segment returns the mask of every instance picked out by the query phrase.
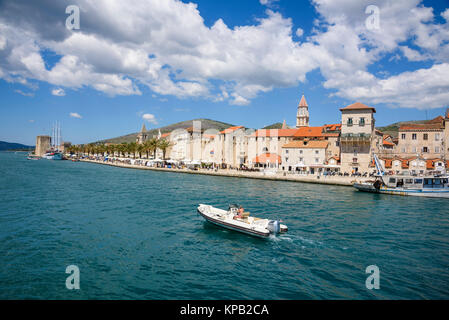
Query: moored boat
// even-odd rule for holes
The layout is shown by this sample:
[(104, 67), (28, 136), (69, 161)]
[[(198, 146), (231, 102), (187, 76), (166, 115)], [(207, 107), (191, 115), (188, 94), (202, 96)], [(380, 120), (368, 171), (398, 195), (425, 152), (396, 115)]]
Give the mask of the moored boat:
[(445, 175), (422, 176), (406, 175), (386, 175), (376, 155), (374, 157), (375, 162), (378, 172), (375, 181), (370, 181), (358, 183), (354, 183), (354, 187), (359, 191), (403, 196), (413, 196), (439, 198), (449, 198), (449, 176)]
[(200, 204), (197, 210), (200, 215), (207, 221), (215, 225), (228, 229), (240, 232), (254, 236), (264, 238), (281, 233), (289, 231), (286, 225), (281, 224), (279, 220), (271, 220), (252, 217), (249, 212), (243, 212), (243, 214), (239, 214), (239, 206), (235, 205), (230, 205), (227, 211), (208, 205)]
[(53, 152), (48, 152), (43, 155), (42, 158), (50, 160), (63, 160), (63, 154), (61, 152), (55, 151)]

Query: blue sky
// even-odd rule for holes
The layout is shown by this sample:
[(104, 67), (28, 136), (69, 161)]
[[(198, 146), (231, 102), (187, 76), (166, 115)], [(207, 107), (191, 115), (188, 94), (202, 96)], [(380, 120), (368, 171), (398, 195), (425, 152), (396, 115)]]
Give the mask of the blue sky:
[[(49, 134), (53, 121), (61, 121), (63, 139), (77, 144), (137, 132), (144, 121), (148, 129), (197, 118), (208, 118), (256, 129), (285, 119), (290, 126), (295, 124), (296, 109), (303, 92), (308, 102), (312, 126), (340, 122), (339, 108), (357, 101), (376, 107), (376, 119), (379, 126), (399, 121), (432, 118), (442, 114), (449, 105), (449, 53), (448, 2), (392, 1), (346, 1), (339, 3), (325, 0), (307, 1), (215, 1), (207, 0), (193, 1), (197, 6), (189, 5), (187, 1), (136, 1), (134, 6), (121, 7), (124, 2), (98, 1), (95, 8), (85, 1), (40, 1), (34, 2), (17, 0), (0, 2), (0, 140), (34, 145), (36, 135)], [(65, 6), (75, 4), (80, 7), (81, 29), (69, 31), (65, 27)], [(380, 30), (366, 31), (365, 21), (369, 15), (364, 12), (368, 4), (375, 4), (380, 10)]]

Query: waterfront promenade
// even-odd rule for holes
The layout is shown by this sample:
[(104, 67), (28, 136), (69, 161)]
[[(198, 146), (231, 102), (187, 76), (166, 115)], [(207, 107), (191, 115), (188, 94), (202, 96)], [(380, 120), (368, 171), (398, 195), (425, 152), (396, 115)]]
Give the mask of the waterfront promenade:
[(360, 182), (370, 180), (370, 178), (356, 177), (313, 175), (285, 174), (281, 173), (251, 172), (240, 171), (231, 169), (218, 169), (220, 170), (203, 169), (193, 170), (189, 169), (167, 168), (150, 167), (142, 165), (122, 163), (123, 162), (111, 162), (87, 159), (81, 159), (80, 161), (85, 162), (131, 169), (161, 171), (175, 173), (195, 174), (230, 177), (268, 180), (285, 181), (322, 184), (346, 186), (352, 186), (355, 181)]

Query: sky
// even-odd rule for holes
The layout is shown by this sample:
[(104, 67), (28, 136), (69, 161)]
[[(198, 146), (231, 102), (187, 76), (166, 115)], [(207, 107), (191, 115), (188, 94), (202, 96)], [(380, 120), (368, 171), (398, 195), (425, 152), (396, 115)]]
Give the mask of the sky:
[[(303, 93), (309, 105), (310, 125), (315, 126), (341, 122), (339, 109), (355, 102), (361, 102), (377, 109), (376, 124), (380, 126), (400, 121), (431, 119), (444, 113), (449, 104), (449, 1), (389, 0), (312, 0), (308, 1), (288, 0), (192, 0), (136, 0), (131, 2), (114, 0), (39, 0), (0, 0), (0, 140), (34, 145), (36, 135), (50, 134), (53, 122), (58, 121), (62, 124), (62, 138), (75, 144), (86, 143), (136, 132), (145, 124), (147, 128), (155, 128), (186, 120), (206, 118), (255, 129), (286, 120), (290, 126), (295, 126), (297, 106)], [(79, 29), (75, 13), (69, 5), (79, 8)]]

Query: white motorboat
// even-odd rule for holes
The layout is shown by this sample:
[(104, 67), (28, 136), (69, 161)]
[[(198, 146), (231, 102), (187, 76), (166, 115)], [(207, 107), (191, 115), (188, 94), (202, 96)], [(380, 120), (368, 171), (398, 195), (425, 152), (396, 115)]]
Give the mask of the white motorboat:
[(271, 220), (252, 217), (248, 211), (240, 215), (238, 211), (239, 206), (235, 205), (230, 205), (227, 211), (208, 205), (200, 204), (197, 210), (200, 215), (207, 221), (215, 225), (232, 230), (263, 238), (267, 238), (271, 235), (275, 235), (280, 233), (284, 233), (288, 231), (288, 229), (286, 225), (281, 224), (279, 220)]

